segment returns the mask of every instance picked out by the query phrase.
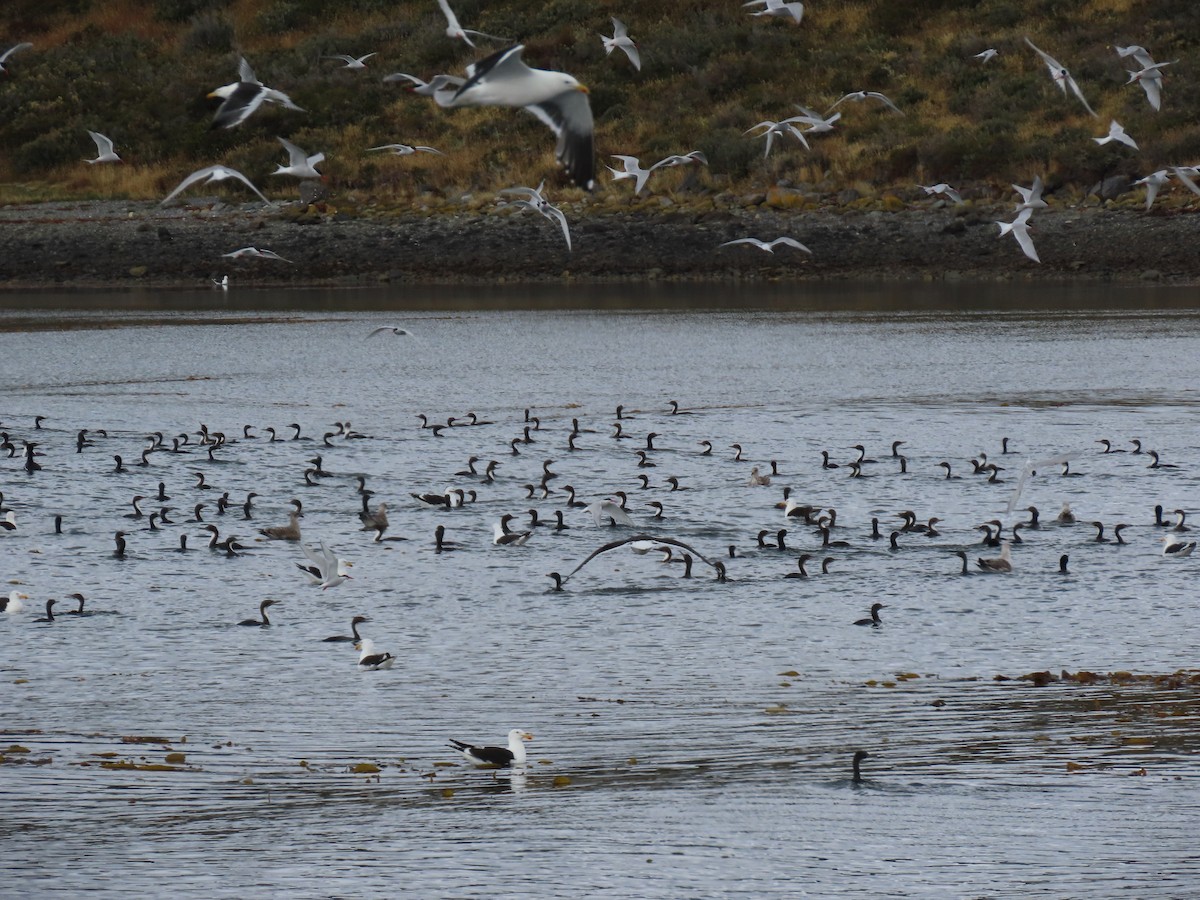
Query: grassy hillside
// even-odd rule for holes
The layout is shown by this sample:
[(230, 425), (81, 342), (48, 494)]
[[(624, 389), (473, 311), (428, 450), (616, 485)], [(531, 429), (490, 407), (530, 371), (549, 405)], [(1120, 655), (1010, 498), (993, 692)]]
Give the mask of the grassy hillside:
[[(641, 0), (630, 2), (459, 0), (454, 6), (464, 26), (524, 41), (529, 64), (571, 72), (590, 88), (600, 159), (619, 152), (649, 159), (700, 148), (712, 163), (699, 188), (746, 192), (784, 181), (815, 185), (830, 198), (847, 186), (875, 198), (884, 189), (943, 180), (985, 194), (1040, 173), (1068, 194), (1115, 173), (1139, 177), (1167, 164), (1200, 164), (1200, 121), (1193, 109), (1200, 84), (1200, 5), (1190, 0), (982, 0), (972, 3), (943, 0), (810, 0), (802, 25), (751, 15), (735, 0)], [(57, 3), (8, 0), (0, 5), (0, 50), (25, 39), (35, 46), (10, 58), (0, 82), (0, 201), (25, 196), (159, 198), (193, 168), (220, 161), (240, 169), (277, 196), (296, 196), (295, 181), (266, 175), (285, 159), (276, 134), (329, 157), (323, 166), (335, 196), (402, 203), (417, 194), (449, 197), (547, 179), (563, 197), (566, 181), (556, 174), (551, 133), (529, 115), (494, 109), (444, 111), (380, 78), (398, 70), (423, 76), (455, 71), (501, 45), (482, 41), (477, 52), (447, 38), (435, 0), (67, 0)], [(846, 103), (836, 131), (813, 138), (811, 152), (790, 141), (764, 161), (763, 142), (742, 134), (757, 121), (793, 116), (796, 102), (824, 111), (846, 91), (881, 90), (905, 111), (901, 117), (870, 103)], [(287, 92), (307, 113), (270, 107), (232, 131), (208, 131), (212, 108), (205, 93), (235, 79), (237, 54), (245, 54), (264, 83)], [(1179, 60), (1165, 71), (1162, 112), (1152, 111), (1138, 85), (1124, 84), (1133, 60), (1120, 60), (1111, 47), (1141, 43), (1160, 61)], [(1068, 66), (1100, 118), (1059, 92), (1024, 35)], [(621, 16), (642, 50), (643, 70), (637, 73), (619, 51), (606, 58), (597, 33), (611, 33), (609, 16)], [(87, 167), (79, 160), (93, 153), (88, 128), (109, 134), (126, 164)], [(443, 149), (447, 157), (382, 157), (364, 148), (388, 142), (423, 143)], [(1142, 152), (1090, 140), (1105, 133), (1115, 117), (1139, 143)], [(366, 72), (345, 71), (321, 55), (375, 51)], [(668, 172), (651, 191), (678, 186), (683, 176)], [(971, 56), (990, 46), (1000, 54), (985, 65)]]

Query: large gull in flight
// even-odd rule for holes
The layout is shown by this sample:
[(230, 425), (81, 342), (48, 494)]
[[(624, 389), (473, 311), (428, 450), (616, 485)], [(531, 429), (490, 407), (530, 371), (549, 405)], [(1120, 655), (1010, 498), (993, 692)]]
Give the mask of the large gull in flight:
[(595, 163), (593, 144), (593, 118), (587, 96), (587, 89), (568, 73), (530, 68), (521, 60), (525, 45), (516, 45), (500, 51), (466, 68), (468, 79), (457, 89), (446, 88), (435, 92), (434, 97), (439, 105), (446, 108), (477, 106), (501, 106), (522, 108), (536, 116), (556, 133), (556, 157), (576, 184), (588, 190), (594, 189)]

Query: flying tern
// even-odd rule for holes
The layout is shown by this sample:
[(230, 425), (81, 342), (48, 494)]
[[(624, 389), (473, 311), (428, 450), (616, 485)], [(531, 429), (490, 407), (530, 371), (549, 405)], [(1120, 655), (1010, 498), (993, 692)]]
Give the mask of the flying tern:
[(1078, 85), (1065, 67), (1051, 56), (1035, 46), (1027, 36), (1025, 41), (1041, 58), (1048, 68), (1051, 76), (1065, 96), (1069, 89), (1078, 99), (1093, 117), (1099, 117), (1097, 113), (1091, 108)]
[(600, 35), (607, 55), (611, 55), (613, 50), (619, 48), (624, 52), (634, 66), (636, 70), (640, 71), (641, 67), (640, 53), (636, 43), (627, 35), (627, 28), (622, 21), (612, 16), (611, 21), (615, 32), (612, 37)]
[(93, 131), (88, 131), (96, 146), (97, 156), (95, 159), (87, 159), (83, 160), (89, 164), (113, 162), (118, 162), (122, 160), (114, 151), (113, 141), (104, 135)]

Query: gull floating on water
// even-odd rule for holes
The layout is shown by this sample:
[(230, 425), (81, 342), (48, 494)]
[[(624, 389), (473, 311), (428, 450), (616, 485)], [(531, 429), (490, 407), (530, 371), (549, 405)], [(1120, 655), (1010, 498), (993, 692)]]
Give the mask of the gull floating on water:
[(802, 2), (785, 2), (785, 0), (748, 0), (742, 6), (763, 6), (763, 9), (751, 13), (752, 16), (759, 17), (764, 16), (776, 18), (790, 18), (798, 25), (801, 21), (805, 10)]
[(996, 222), (1000, 229), (999, 236), (1002, 237), (1011, 233), (1016, 240), (1024, 254), (1032, 260), (1041, 263), (1028, 231), (1028, 223), (1033, 211), (1027, 208), (1022, 210), (1015, 220), (1010, 223), (1000, 221)]
[(293, 261), (284, 258), (275, 252), (268, 249), (261, 249), (250, 246), (242, 248), (226, 253), (222, 254), (222, 258), (259, 258), (276, 260), (294, 264)]
[(1174, 536), (1166, 535), (1162, 537), (1163, 546), (1162, 553), (1163, 555), (1177, 558), (1191, 555), (1197, 546), (1197, 541), (1186, 542), (1177, 540)]
[(260, 82), (245, 58), (240, 58), (239, 63), (239, 81), (220, 87), (209, 93), (209, 98), (221, 98), (223, 102), (217, 111), (209, 129), (214, 129), (219, 127), (229, 129), (241, 124), (265, 102), (276, 103), (297, 111), (305, 111), (282, 92), (267, 87)]
[(727, 241), (719, 245), (723, 247), (740, 244), (749, 244), (769, 253), (774, 253), (774, 248), (781, 245), (795, 248), (811, 255), (811, 250), (795, 239), (787, 236), (782, 236), (768, 242), (752, 237), (741, 238)]
[(1001, 550), (1001, 556), (997, 558), (977, 558), (977, 565), (982, 571), (990, 573), (1008, 573), (1012, 572), (1011, 554), (1011, 543), (1008, 541), (1004, 541)]
[(1138, 146), (1132, 137), (1128, 135), (1123, 127), (1115, 119), (1110, 122), (1108, 133), (1105, 137), (1092, 138), (1098, 144), (1103, 145), (1113, 141), (1117, 141), (1130, 147), (1135, 150), (1139, 150)]
[(373, 52), (357, 58), (349, 55), (337, 55), (323, 56), (322, 59), (332, 59), (344, 61), (345, 65), (341, 68), (347, 69), (356, 70), (366, 69), (365, 61), (378, 53)]
[(375, 671), (389, 669), (393, 665), (395, 658), (390, 652), (377, 652), (374, 642), (370, 639), (364, 638), (355, 645), (360, 651), (360, 656), (358, 662), (359, 669), (363, 671)]
[(30, 42), (21, 42), (10, 48), (0, 55), (0, 75), (7, 72), (4, 63), (14, 54), (21, 51), (32, 48), (33, 44)]
[(468, 78), (456, 91), (442, 90), (434, 93), (434, 99), (441, 107), (498, 106), (522, 108), (534, 115), (554, 131), (557, 137), (556, 157), (576, 184), (588, 190), (594, 188), (595, 166), (593, 143), (593, 118), (585, 87), (567, 73), (529, 68), (521, 59), (525, 46), (519, 44), (498, 52), (467, 68)]
[(516, 531), (511, 530), (508, 523), (515, 517), (511, 514), (506, 514), (498, 521), (493, 523), (493, 544), (503, 546), (523, 546), (533, 534), (530, 530)]
[(251, 189), (266, 205), (274, 205), (243, 174), (236, 170), (223, 165), (213, 165), (196, 171), (185, 178), (159, 205), (165, 205), (186, 189), (196, 183), (211, 183), (233, 178), (241, 182)]
[(462, 28), (455, 14), (446, 0), (438, 0), (439, 6), (447, 21), (446, 35), (452, 39), (461, 40), (473, 49), (475, 45), (467, 35), (474, 35), (494, 40), (503, 41), (507, 39), (474, 30)]
[(301, 541), (301, 531), (298, 519), (301, 514), (294, 509), (289, 515), (289, 520), (287, 524), (282, 526), (272, 526), (259, 529), (259, 533), (271, 540)]
[(1048, 68), (1052, 78), (1066, 97), (1068, 88), (1079, 100), (1091, 115), (1098, 118), (1098, 114), (1091, 108), (1078, 85), (1065, 67), (1051, 56), (1040, 49), (1026, 36), (1025, 41), (1041, 58)]
[(322, 177), (321, 173), (316, 170), (315, 166), (325, 160), (324, 152), (308, 155), (306, 151), (282, 137), (276, 137), (289, 155), (289, 162), (287, 166), (279, 165), (273, 175), (290, 175), (302, 179)]
[(600, 35), (607, 55), (611, 55), (613, 50), (619, 48), (624, 52), (634, 66), (636, 70), (640, 71), (641, 63), (639, 51), (635, 42), (628, 36), (626, 26), (617, 17), (610, 17), (614, 30), (614, 35), (611, 37)]
[(118, 162), (122, 160), (114, 151), (114, 145), (111, 139), (100, 133), (89, 130), (89, 134), (96, 145), (97, 153), (97, 157), (93, 159), (85, 159), (84, 161), (90, 164), (113, 162)]
[(501, 767), (523, 767), (526, 762), (526, 751), (523, 742), (533, 740), (533, 734), (521, 729), (512, 729), (508, 734), (508, 743), (506, 748), (491, 746), (478, 746), (452, 739), (449, 746), (461, 752), (467, 760), (477, 765), (485, 765)]

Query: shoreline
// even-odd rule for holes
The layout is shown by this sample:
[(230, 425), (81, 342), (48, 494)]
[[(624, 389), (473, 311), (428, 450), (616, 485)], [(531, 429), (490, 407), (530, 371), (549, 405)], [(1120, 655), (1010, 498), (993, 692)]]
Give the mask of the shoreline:
[[(687, 207), (665, 199), (624, 210), (588, 209), (588, 202), (564, 205), (575, 250), (568, 252), (558, 226), (536, 215), (494, 210), (491, 206), (374, 217), (355, 216), (326, 205), (263, 208), (260, 204), (228, 205), (213, 198), (192, 199), (188, 205), (164, 208), (151, 201), (49, 202), (0, 206), (0, 291), (128, 288), (191, 289), (212, 287), (211, 280), (228, 274), (231, 285), (261, 287), (344, 287), (406, 283), (462, 285), (593, 284), (849, 281), (892, 282), (1158, 283), (1184, 285), (1200, 282), (1200, 255), (1188, 251), (1200, 238), (1200, 217), (1168, 206), (1151, 211), (1090, 205), (1042, 210), (1033, 217), (1033, 236), (1042, 264), (1027, 259), (1010, 237), (1000, 238), (994, 220), (1011, 218), (1010, 204), (907, 208), (895, 211), (780, 210), (763, 205), (719, 205), (706, 197)], [(813, 254), (782, 246), (772, 255), (751, 246), (719, 247), (722, 242), (747, 235), (768, 239), (785, 234), (798, 238)], [(261, 259), (225, 259), (220, 255), (247, 245), (273, 250), (293, 263)]]

